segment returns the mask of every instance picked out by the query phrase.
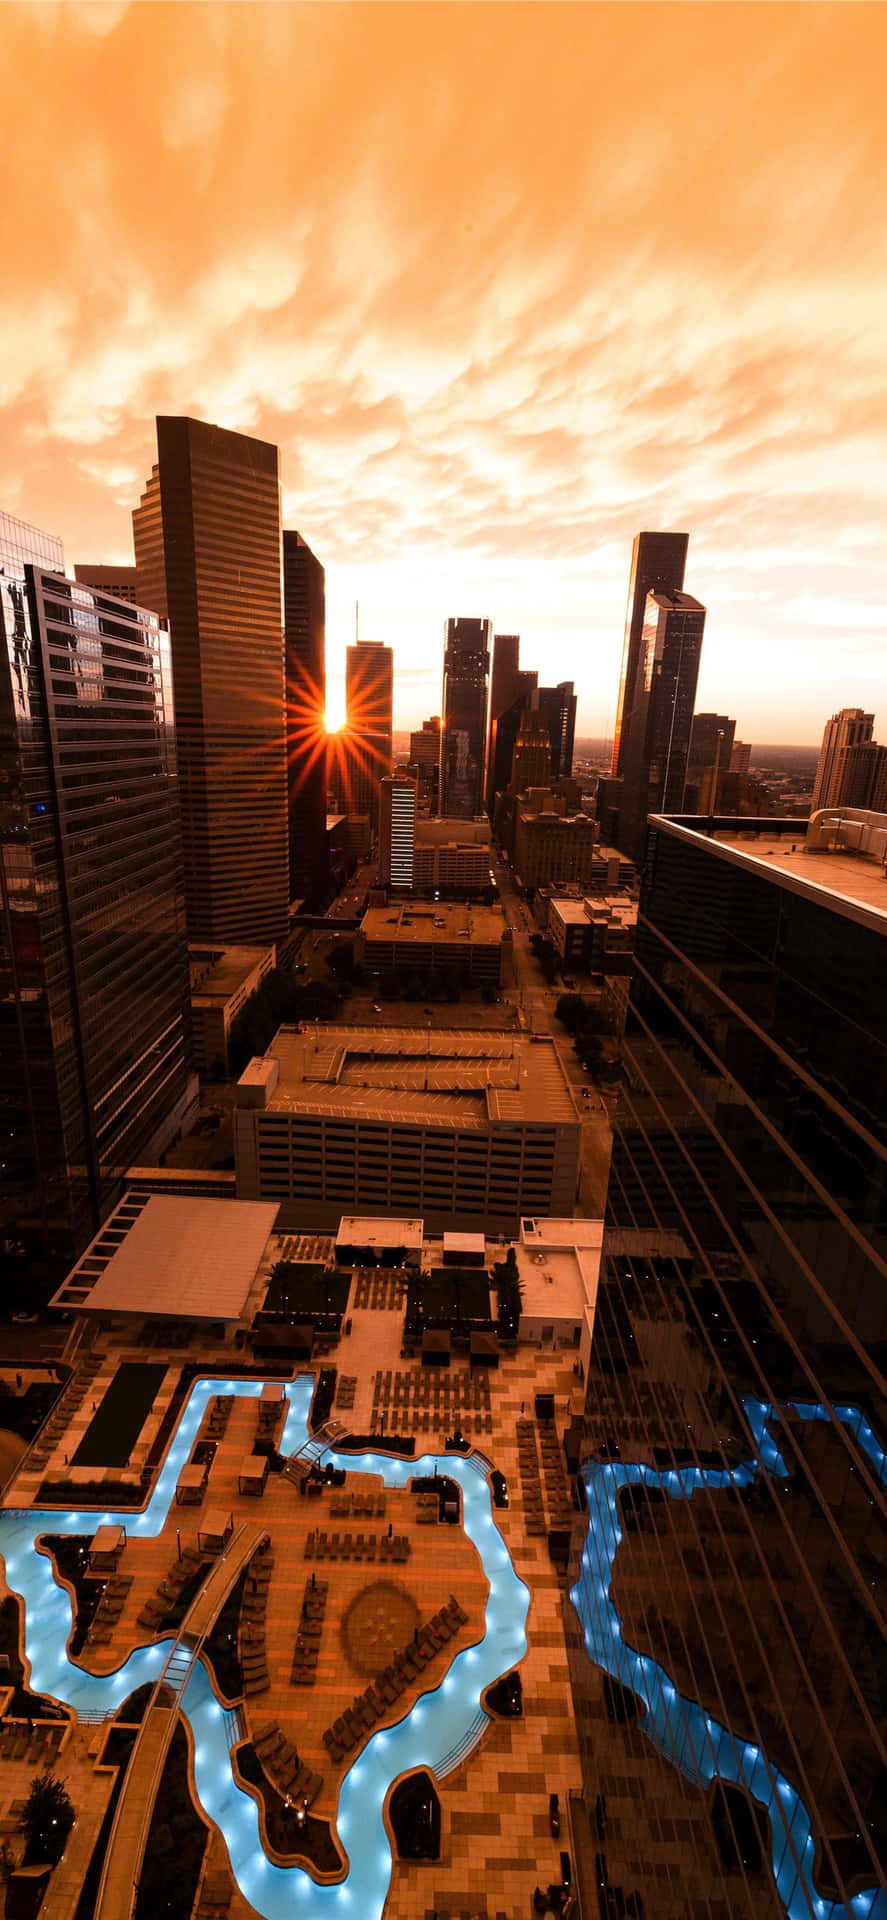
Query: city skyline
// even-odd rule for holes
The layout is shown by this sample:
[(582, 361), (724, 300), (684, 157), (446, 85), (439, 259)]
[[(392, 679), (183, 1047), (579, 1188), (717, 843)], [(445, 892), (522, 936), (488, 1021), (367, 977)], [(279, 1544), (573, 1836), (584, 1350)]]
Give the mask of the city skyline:
[[(440, 627), (457, 612), (521, 634), (524, 659), (577, 686), (579, 735), (613, 736), (631, 542), (640, 527), (686, 527), (692, 535), (690, 589), (709, 610), (698, 704), (736, 714), (744, 739), (816, 744), (826, 715), (846, 703), (883, 707), (887, 568), (881, 542), (884, 401), (874, 181), (883, 174), (879, 53), (887, 28), (879, 8), (508, 8), (508, 61), (501, 60), (503, 8), (249, 8), (176, 8), (107, 6), (5, 10), (6, 70), (16, 98), (37, 65), (49, 88), (16, 131), (6, 203), (16, 223), (5, 257), (7, 508), (98, 564), (130, 561), (129, 513), (151, 468), (154, 414), (188, 414), (281, 446), (285, 523), (298, 526), (327, 571), (328, 689), (336, 707), (358, 598), (361, 635), (394, 647), (399, 731), (438, 709)], [(83, 105), (75, 126), (56, 109), (51, 84), (63, 72)], [(514, 142), (529, 88), (536, 103), (532, 142)], [(263, 102), (260, 120), (241, 114), (243, 92)], [(51, 278), (43, 240), (55, 236)]]

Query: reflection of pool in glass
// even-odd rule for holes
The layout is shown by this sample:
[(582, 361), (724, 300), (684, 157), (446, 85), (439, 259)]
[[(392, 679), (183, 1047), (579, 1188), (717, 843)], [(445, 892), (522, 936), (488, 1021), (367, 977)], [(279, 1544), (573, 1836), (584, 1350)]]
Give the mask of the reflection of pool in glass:
[[(817, 1895), (813, 1879), (815, 1846), (808, 1812), (799, 1795), (759, 1748), (736, 1737), (675, 1688), (662, 1666), (626, 1645), (610, 1591), (612, 1568), (621, 1537), (617, 1499), (620, 1487), (638, 1483), (668, 1492), (673, 1498), (689, 1498), (700, 1488), (747, 1487), (761, 1470), (756, 1462), (745, 1462), (729, 1470), (683, 1468), (659, 1471), (644, 1465), (615, 1462), (589, 1462), (583, 1469), (589, 1508), (589, 1524), (578, 1581), (570, 1593), (581, 1622), (590, 1659), (644, 1700), (647, 1710), (639, 1724), (663, 1754), (697, 1784), (706, 1785), (716, 1777), (747, 1789), (765, 1808), (771, 1819), (773, 1869), (777, 1887), (791, 1920), (836, 1920), (843, 1914), (858, 1920), (887, 1920), (887, 1896), (881, 1888), (867, 1889), (845, 1902), (834, 1902)], [(750, 1398), (743, 1403), (765, 1469), (784, 1477), (787, 1469), (769, 1429), (776, 1408)], [(882, 1481), (887, 1480), (887, 1456), (858, 1408), (838, 1407), (835, 1413), (857, 1437)], [(794, 1402), (789, 1409), (802, 1419), (829, 1419), (828, 1410), (815, 1404)]]
[[(403, 1721), (372, 1736), (341, 1782), (337, 1830), (351, 1862), (347, 1880), (333, 1887), (317, 1887), (301, 1869), (275, 1867), (261, 1850), (256, 1803), (233, 1784), (225, 1717), (202, 1666), (195, 1668), (182, 1703), (194, 1735), (196, 1785), (203, 1807), (224, 1833), (234, 1874), (246, 1897), (269, 1920), (297, 1913), (311, 1920), (351, 1905), (367, 1920), (380, 1914), (390, 1880), (391, 1855), (382, 1817), (383, 1800), (396, 1776), (418, 1765), (445, 1773), (460, 1753), (471, 1748), (487, 1720), (479, 1705), (481, 1692), (525, 1654), (528, 1592), (517, 1576), (493, 1518), (488, 1483), (470, 1457), (446, 1455), (446, 1471), (462, 1485), (464, 1530), (476, 1547), (490, 1585), (483, 1642), (457, 1655), (438, 1690), (422, 1696)], [(82, 1713), (112, 1710), (139, 1684), (158, 1675), (172, 1642), (168, 1640), (135, 1651), (115, 1673), (99, 1678), (68, 1662), (64, 1649), (72, 1626), (69, 1595), (54, 1583), (49, 1560), (33, 1550), (34, 1537), (43, 1532), (92, 1533), (100, 1522), (123, 1521), (131, 1540), (159, 1533), (172, 1503), (179, 1471), (190, 1453), (208, 1398), (219, 1391), (256, 1398), (263, 1381), (219, 1379), (198, 1382), (192, 1391), (148, 1507), (140, 1515), (23, 1510), (0, 1512), (0, 1540), (9, 1584), (26, 1602), (25, 1636), (33, 1689), (54, 1695)], [(327, 1455), (335, 1465), (381, 1474), (387, 1486), (404, 1486), (414, 1474), (432, 1471), (435, 1455), (407, 1461), (379, 1454)], [(302, 1376), (284, 1389), (290, 1402), (281, 1447), (293, 1453), (306, 1437), (313, 1378)]]

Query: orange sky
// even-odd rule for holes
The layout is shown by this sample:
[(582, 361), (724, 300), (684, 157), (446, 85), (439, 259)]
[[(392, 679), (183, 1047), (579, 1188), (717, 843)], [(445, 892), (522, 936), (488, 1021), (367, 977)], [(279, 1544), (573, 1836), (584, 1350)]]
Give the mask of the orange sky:
[(132, 558), (129, 512), (152, 465), (155, 413), (192, 413), (275, 441), (282, 447), (285, 513), (326, 564), (330, 672), (339, 671), (359, 595), (361, 634), (394, 645), (397, 726), (439, 709), (443, 622), (448, 613), (489, 615), (499, 630), (521, 632), (523, 664), (578, 683), (580, 733), (612, 731), (632, 534), (642, 526), (690, 529), (687, 587), (709, 606), (698, 705), (733, 713), (746, 740), (817, 741), (826, 714), (845, 703), (873, 709), (887, 738), (887, 541), (885, 537), (885, 237), (887, 13), (881, 5), (343, 5), (63, 4), (1, 6), (5, 113), (0, 371), (4, 451), (0, 505), (64, 537), (67, 562)]

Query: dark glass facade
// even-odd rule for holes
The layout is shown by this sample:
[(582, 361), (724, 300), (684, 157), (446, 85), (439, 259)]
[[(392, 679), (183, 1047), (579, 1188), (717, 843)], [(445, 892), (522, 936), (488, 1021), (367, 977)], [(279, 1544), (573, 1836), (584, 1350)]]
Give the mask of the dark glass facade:
[(174, 672), (188, 930), (191, 941), (227, 944), (267, 944), (287, 936), (290, 897), (285, 722), (279, 452), (275, 446), (185, 417), (158, 417), (158, 465), (132, 518), (140, 597), (169, 621)]
[(621, 776), (624, 772), (623, 757), (630, 732), (641, 678), (642, 634), (647, 597), (650, 592), (683, 588), (689, 537), (686, 533), (646, 531), (636, 535), (633, 546), (624, 641), (618, 695), (611, 774)]
[(439, 802), (441, 817), (475, 818), (483, 809), (486, 735), (487, 692), (490, 663), (491, 623), (485, 619), (453, 618), (447, 622), (444, 663)]
[(299, 532), (285, 530), (283, 536), (284, 625), (290, 882), (291, 901), (322, 895), (329, 881), (329, 869), (326, 835), (325, 628), (325, 571)]
[(488, 792), (491, 796), (491, 806), (494, 815), (496, 796), (504, 793), (512, 777), (514, 752), (522, 717), (530, 708), (537, 684), (536, 671), (521, 671), (517, 676), (519, 684), (515, 696), (507, 707), (492, 718), (490, 729)]
[(646, 823), (649, 812), (679, 812), (683, 807), (688, 755), (706, 611), (692, 596), (676, 591), (648, 594), (642, 633), (642, 653), (630, 734), (625, 740), (622, 758), (622, 788), (618, 845), (623, 852), (640, 866), (646, 843)]
[(390, 774), (393, 762), (393, 650), (381, 643), (360, 641), (346, 649), (346, 725), (341, 745), (341, 763), (344, 781), (344, 804), (349, 815), (369, 815), (375, 826), (378, 822), (380, 781)]
[[(789, 872), (753, 849), (746, 820), (719, 839), (659, 819), (652, 823), (638, 925), (585, 1424), (589, 1532), (576, 1565), (570, 1662), (600, 1869), (611, 1886), (641, 1894), (645, 1912), (688, 1915), (882, 1916), (887, 1910), (887, 1131), (887, 912), (807, 877), (801, 850)], [(764, 822), (767, 835), (803, 841), (797, 822)]]
[(489, 694), (485, 802), (487, 812), (492, 817), (495, 800), (495, 750), (496, 724), (499, 718), (512, 704), (518, 696), (527, 677), (521, 675), (519, 667), (519, 635), (496, 634), (493, 641), (492, 664)]
[(551, 775), (553, 779), (570, 778), (572, 773), (577, 702), (573, 682), (567, 681), (554, 686), (538, 688), (536, 703), (547, 722), (551, 744)]
[(65, 1258), (81, 1250), (119, 1194), (123, 1172), (176, 1130), (196, 1088), (190, 1068), (190, 1013), (169, 643), (153, 615), (21, 559), (17, 575), (10, 545), (3, 554), (3, 646), (0, 655), (0, 829), (3, 883), (0, 922), (0, 1101), (3, 1171), (0, 1232), (7, 1245), (40, 1248)]

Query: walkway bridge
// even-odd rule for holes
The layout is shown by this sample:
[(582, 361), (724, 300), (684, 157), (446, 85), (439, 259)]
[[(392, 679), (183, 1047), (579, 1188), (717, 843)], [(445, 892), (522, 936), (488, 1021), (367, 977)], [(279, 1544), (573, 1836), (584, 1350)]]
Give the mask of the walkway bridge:
[(204, 1644), (235, 1583), (268, 1534), (262, 1523), (246, 1522), (239, 1526), (213, 1565), (187, 1613), (157, 1681), (136, 1738), (111, 1830), (95, 1910), (95, 1920), (124, 1920), (133, 1913), (155, 1799), (186, 1687)]

